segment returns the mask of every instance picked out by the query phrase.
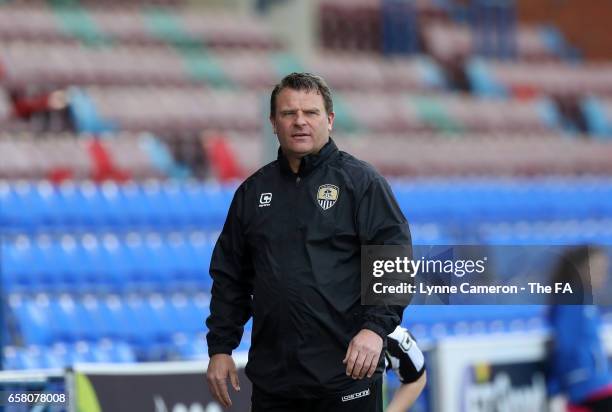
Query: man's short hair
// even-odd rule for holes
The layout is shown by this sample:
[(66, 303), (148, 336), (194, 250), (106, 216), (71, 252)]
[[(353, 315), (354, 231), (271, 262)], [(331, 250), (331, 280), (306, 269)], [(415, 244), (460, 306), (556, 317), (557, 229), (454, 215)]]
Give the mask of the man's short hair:
[(331, 90), (322, 77), (309, 73), (298, 73), (294, 72), (284, 77), (274, 88), (271, 94), (270, 103), (270, 115), (274, 118), (276, 111), (276, 97), (283, 89), (288, 88), (295, 90), (315, 91), (321, 94), (323, 98), (325, 109), (327, 114), (333, 112), (333, 103), (331, 95)]

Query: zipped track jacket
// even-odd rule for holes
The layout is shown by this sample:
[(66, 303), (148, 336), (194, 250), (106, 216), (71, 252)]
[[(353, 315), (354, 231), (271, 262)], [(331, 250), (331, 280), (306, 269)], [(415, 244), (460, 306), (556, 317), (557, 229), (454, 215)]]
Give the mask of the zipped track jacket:
[(384, 356), (380, 356), (379, 366), (374, 376), (356, 381), (345, 374), (346, 366), (342, 363), (351, 340), (362, 328), (372, 330), (384, 339), (400, 324), (404, 306), (361, 306), (360, 262), (362, 245), (412, 245), (409, 228), (386, 180), (369, 165), (338, 149), (331, 138), (320, 152), (302, 158), (298, 173), (293, 173), (281, 151), (277, 160), (261, 168), (237, 189), (211, 260), (210, 271), (213, 281), (207, 339), (210, 356), (220, 353), (230, 354), (239, 344), (245, 323), (253, 316), (253, 327), (246, 373), (255, 386), (268, 393), (291, 398), (313, 398), (333, 395), (368, 387), (384, 371)]

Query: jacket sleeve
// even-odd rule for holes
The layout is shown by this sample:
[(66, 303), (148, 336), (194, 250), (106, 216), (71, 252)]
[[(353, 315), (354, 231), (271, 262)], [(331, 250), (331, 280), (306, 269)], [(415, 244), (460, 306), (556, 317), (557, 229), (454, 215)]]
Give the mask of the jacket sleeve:
[(213, 280), (210, 308), (210, 315), (206, 322), (208, 329), (207, 339), (209, 356), (220, 353), (229, 354), (239, 345), (243, 332), (244, 325), (252, 315), (252, 284), (253, 268), (246, 244), (241, 217), (242, 213), (244, 191), (242, 185), (236, 192), (233, 199), (222, 231), (214, 248), (210, 266), (210, 273)]
[[(412, 243), (408, 223), (401, 210), (386, 180), (382, 176), (377, 176), (372, 180), (359, 204), (357, 212), (357, 223), (359, 230), (360, 241), (362, 245), (406, 245), (406, 257), (412, 260)], [(384, 339), (390, 333), (400, 324), (405, 306), (394, 305), (367, 306), (364, 312), (362, 328), (374, 331)]]

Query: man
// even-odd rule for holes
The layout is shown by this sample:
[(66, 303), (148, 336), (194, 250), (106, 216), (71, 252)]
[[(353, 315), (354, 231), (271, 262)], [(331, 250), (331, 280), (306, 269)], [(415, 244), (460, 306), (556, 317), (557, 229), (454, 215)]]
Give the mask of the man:
[(385, 412), (405, 412), (412, 406), (425, 387), (426, 381), (425, 361), (424, 356), (417, 344), (416, 340), (412, 336), (407, 329), (398, 326), (388, 337), (388, 342), (385, 354), (387, 370), (393, 370), (398, 377), (402, 384), (396, 391), (391, 401), (387, 407)]
[(240, 390), (235, 365), (231, 357), (232, 350), (239, 344), (245, 323), (253, 315), (252, 341), (246, 372), (253, 384), (252, 411), (379, 411), (382, 407), (381, 379), (384, 363), (381, 356), (385, 338), (401, 321), (404, 306), (360, 306), (360, 263), (361, 245), (411, 245), (408, 225), (385, 180), (370, 166), (339, 150), (330, 138), (334, 119), (333, 106), (330, 89), (320, 77), (305, 73), (294, 73), (285, 77), (272, 91), (270, 120), (280, 143), (278, 158), (247, 179), (236, 191), (223, 229), (214, 250), (210, 270), (213, 280), (207, 338), (210, 360), (207, 377), (211, 393), (225, 407), (232, 405), (227, 386), (228, 376), (235, 390)]

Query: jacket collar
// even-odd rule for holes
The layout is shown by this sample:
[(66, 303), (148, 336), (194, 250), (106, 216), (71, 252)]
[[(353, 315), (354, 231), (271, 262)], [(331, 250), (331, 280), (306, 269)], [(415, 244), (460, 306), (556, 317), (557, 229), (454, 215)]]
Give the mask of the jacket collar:
[[(301, 158), (300, 166), (297, 175), (303, 177), (310, 173), (319, 166), (323, 164), (335, 154), (339, 151), (334, 141), (330, 137), (328, 141), (321, 149), (318, 153), (307, 155)], [(290, 167), (289, 162), (279, 146), (277, 159), (281, 167), (281, 170), (285, 173), (294, 174)]]

